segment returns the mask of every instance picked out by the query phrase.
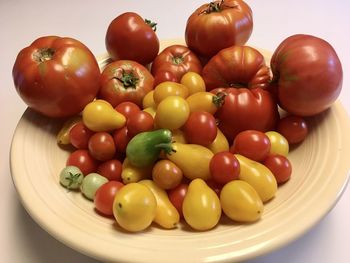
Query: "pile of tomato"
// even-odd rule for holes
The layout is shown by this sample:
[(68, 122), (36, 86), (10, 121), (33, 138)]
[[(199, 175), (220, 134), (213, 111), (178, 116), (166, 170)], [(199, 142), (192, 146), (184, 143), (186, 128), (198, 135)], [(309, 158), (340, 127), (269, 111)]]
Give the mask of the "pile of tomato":
[(59, 182), (68, 189), (79, 191), (94, 204), (100, 216), (113, 216), (122, 228), (132, 232), (144, 230), (154, 222), (165, 229), (176, 228), (181, 220), (197, 231), (215, 228), (223, 214), (236, 222), (254, 222), (262, 217), (265, 203), (274, 198), (279, 185), (286, 183), (292, 175), (292, 166), (288, 158), (289, 145), (302, 143), (308, 132), (307, 119), (327, 110), (339, 96), (342, 84), (342, 66), (333, 48), (326, 40), (309, 35), (294, 35), (284, 40), (274, 52), (269, 67), (258, 49), (245, 45), (253, 30), (252, 9), (242, 0), (217, 0), (199, 7), (188, 19), (185, 31), (186, 45), (175, 43), (161, 50), (156, 31), (157, 24), (131, 12), (119, 15), (108, 25), (105, 41), (110, 60), (104, 68), (100, 69), (96, 59), (87, 46), (72, 38), (52, 36), (41, 37), (19, 53), (13, 68), (13, 76), (16, 89), (23, 100), (30, 108), (49, 118), (64, 118), (65, 122), (57, 136), (58, 145), (71, 145), (72, 149), (59, 176)]

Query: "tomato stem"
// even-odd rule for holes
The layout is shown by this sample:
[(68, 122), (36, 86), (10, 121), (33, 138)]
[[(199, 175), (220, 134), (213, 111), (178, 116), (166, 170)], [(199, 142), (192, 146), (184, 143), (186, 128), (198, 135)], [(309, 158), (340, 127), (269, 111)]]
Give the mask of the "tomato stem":
[(123, 70), (121, 78), (115, 77), (114, 78), (121, 82), (125, 88), (131, 88), (136, 89), (136, 86), (138, 82), (139, 78), (138, 78), (131, 72), (125, 72), (125, 70)]
[(150, 21), (152, 20), (146, 19), (144, 20), (146, 24), (150, 26), (153, 30), (154, 31), (156, 32), (157, 28), (157, 23)]
[(224, 3), (225, 0), (220, 0), (222, 1), (215, 1), (211, 2), (208, 4), (206, 9), (202, 10), (199, 14), (209, 14), (213, 12), (220, 12), (224, 9), (229, 8), (235, 8), (239, 6), (237, 4), (233, 6), (229, 6)]
[(218, 92), (214, 97), (213, 95), (212, 101), (214, 105), (218, 108), (222, 106), (223, 106), (225, 99), (225, 97), (228, 95), (224, 92)]
[(158, 148), (159, 148), (163, 150), (163, 152), (164, 150), (166, 154), (172, 154), (170, 153), (175, 152), (177, 151), (172, 148), (172, 143), (160, 143), (158, 144), (153, 147)]
[(33, 54), (33, 59), (38, 62), (40, 63), (49, 60), (51, 60), (54, 54), (55, 54), (55, 50), (51, 48), (43, 48), (36, 50)]

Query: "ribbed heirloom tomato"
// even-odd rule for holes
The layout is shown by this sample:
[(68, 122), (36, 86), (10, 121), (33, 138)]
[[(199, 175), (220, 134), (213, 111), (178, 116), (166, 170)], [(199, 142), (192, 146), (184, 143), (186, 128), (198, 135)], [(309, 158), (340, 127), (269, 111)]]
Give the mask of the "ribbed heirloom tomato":
[(77, 40), (71, 38), (54, 36), (46, 36), (37, 39), (29, 46), (21, 50), (16, 59), (12, 73), (15, 86), (18, 93), (25, 103), (31, 108), (49, 117), (67, 117), (78, 113), (90, 102), (94, 99), (99, 89), (99, 82), (100, 70), (97, 62), (94, 56), (86, 46)]
[(252, 33), (253, 27), (253, 23), (252, 12), (249, 6), (244, 2), (240, 0), (216, 0), (201, 6), (196, 10), (193, 13), (188, 19), (186, 27), (185, 36), (186, 42), (189, 48), (201, 56), (206, 57), (210, 57), (214, 55), (220, 50), (233, 45), (242, 45), (246, 43)]
[(127, 101), (132, 102), (142, 107), (143, 98), (147, 93), (153, 89), (153, 85), (154, 79), (150, 72), (142, 65), (134, 61), (128, 60), (118, 60), (107, 65), (107, 66), (103, 71), (101, 75), (100, 82), (101, 88), (98, 97), (107, 101), (114, 107), (123, 102)]

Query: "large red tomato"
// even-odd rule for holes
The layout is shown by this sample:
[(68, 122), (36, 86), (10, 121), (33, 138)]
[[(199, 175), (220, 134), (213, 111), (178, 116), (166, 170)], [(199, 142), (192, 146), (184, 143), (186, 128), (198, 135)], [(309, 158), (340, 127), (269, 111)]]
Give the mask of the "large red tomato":
[(180, 82), (181, 77), (186, 73), (190, 71), (195, 72), (200, 74), (202, 70), (202, 66), (200, 61), (196, 55), (187, 47), (182, 45), (171, 45), (163, 50), (155, 59), (152, 64), (151, 72), (156, 79), (158, 78), (158, 74), (164, 75), (164, 72), (167, 72), (171, 74), (173, 81), (175, 78), (176, 82)]
[(98, 97), (107, 101), (114, 107), (123, 102), (127, 101), (135, 103), (140, 107), (142, 107), (142, 101), (144, 96), (153, 89), (153, 85), (154, 79), (150, 72), (142, 65), (134, 61), (128, 60), (118, 60), (107, 65), (107, 67), (102, 71), (100, 84), (101, 86)]
[(77, 40), (71, 38), (54, 36), (46, 36), (37, 39), (29, 46), (21, 50), (16, 59), (12, 72), (15, 86), (18, 93), (25, 103), (31, 108), (49, 117), (67, 117), (78, 113), (90, 102), (94, 99), (99, 89), (99, 84), (100, 70), (97, 62), (94, 56), (86, 46)]
[(329, 43), (322, 39), (309, 35), (293, 35), (284, 40), (277, 48), (274, 53), (271, 60), (271, 67), (273, 74), (273, 81), (277, 87), (277, 92), (280, 106), (287, 111), (293, 114), (301, 116), (311, 116), (319, 113), (329, 108), (341, 92), (343, 75), (341, 63), (334, 49)]
[(156, 24), (144, 19), (136, 13), (130, 12), (126, 12), (115, 18), (110, 24), (107, 30), (105, 41), (106, 48), (110, 56), (115, 60), (132, 60), (144, 65), (152, 62), (159, 52), (159, 41), (155, 31)]
[(252, 33), (253, 25), (252, 11), (246, 3), (240, 0), (216, 0), (208, 4), (204, 4), (192, 13), (187, 22), (185, 34), (185, 39), (188, 47), (196, 53), (204, 57), (210, 57), (214, 55), (220, 50), (233, 45), (242, 45), (246, 43)]
[(210, 59), (203, 69), (202, 74), (204, 81), (205, 81), (207, 90), (209, 90), (220, 87), (245, 87), (250, 89), (259, 87), (260, 88), (267, 88), (271, 79), (269, 68), (265, 64), (264, 56), (257, 50), (248, 46), (232, 46), (222, 50)]
[(218, 126), (231, 143), (239, 132), (246, 130), (256, 130), (264, 132), (275, 129), (279, 116), (277, 105), (272, 95), (266, 90), (259, 88), (250, 89), (244, 88), (220, 88), (210, 91), (216, 94), (219, 92), (226, 94), (223, 105), (218, 110), (215, 115), (218, 120)]

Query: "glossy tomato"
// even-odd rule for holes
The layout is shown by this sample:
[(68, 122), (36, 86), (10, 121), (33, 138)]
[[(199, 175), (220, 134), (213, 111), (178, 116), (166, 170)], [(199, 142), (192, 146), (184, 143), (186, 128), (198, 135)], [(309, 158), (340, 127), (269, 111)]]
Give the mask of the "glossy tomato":
[(80, 121), (77, 123), (70, 129), (69, 134), (69, 140), (72, 145), (76, 148), (79, 149), (87, 149), (88, 147), (88, 142), (90, 138), (94, 133), (94, 132), (89, 129), (84, 125), (82, 121)]
[(229, 152), (241, 154), (246, 157), (255, 161), (262, 161), (269, 155), (271, 147), (271, 143), (268, 136), (264, 133), (260, 131), (252, 130), (246, 130), (237, 134), (231, 147)]
[(220, 88), (211, 91), (216, 95), (220, 92), (226, 94), (223, 105), (218, 109), (215, 115), (219, 123), (218, 127), (224, 134), (231, 143), (235, 136), (240, 132), (246, 130), (256, 130), (265, 132), (274, 129), (279, 118), (279, 115), (276, 102), (268, 91), (260, 88), (249, 89), (245, 88)]
[(136, 113), (129, 117), (126, 124), (128, 132), (128, 136), (132, 137), (139, 133), (153, 130), (154, 126), (154, 120), (151, 114), (145, 111), (140, 111)]
[(84, 149), (78, 149), (70, 154), (66, 162), (66, 166), (75, 166), (79, 168), (83, 174), (85, 176), (96, 171), (99, 163), (96, 159), (91, 156), (88, 150)]
[(166, 81), (177, 82), (178, 80), (175, 74), (165, 69), (163, 70), (159, 70), (154, 76), (154, 86), (156, 86), (161, 83)]
[(49, 117), (68, 117), (80, 112), (85, 106), (95, 98), (99, 90), (99, 84), (100, 70), (97, 62), (94, 56), (86, 46), (77, 40), (70, 38), (63, 38), (56, 36), (45, 36), (37, 39), (29, 46), (21, 50), (17, 57), (12, 71), (15, 87), (18, 93), (25, 103), (31, 108)]
[(332, 46), (324, 40), (310, 35), (302, 35), (301, 34), (291, 36), (286, 39), (278, 46), (273, 55), (271, 61), (271, 69), (273, 73), (273, 81), (277, 86), (277, 92), (280, 106), (290, 113), (301, 116), (311, 116), (319, 113), (330, 107), (340, 94), (342, 86), (343, 74), (341, 62)]
[(243, 87), (251, 89), (254, 88), (267, 88), (271, 79), (269, 69), (265, 64), (264, 56), (257, 50), (248, 46), (233, 46), (222, 50), (210, 59), (203, 69), (202, 75), (206, 85), (207, 90), (209, 90), (220, 87)]
[(98, 188), (95, 194), (94, 202), (96, 210), (104, 215), (111, 216), (113, 216), (113, 204), (116, 193), (124, 186), (124, 184), (120, 182), (116, 181), (109, 181)]
[(204, 57), (210, 57), (214, 55), (220, 50), (233, 45), (242, 45), (246, 43), (252, 33), (253, 25), (252, 11), (246, 3), (240, 0), (218, 0), (205, 4), (204, 4), (194, 11), (188, 19), (185, 34), (185, 39), (188, 47), (198, 54)]
[(289, 180), (291, 176), (292, 172), (292, 166), (288, 158), (282, 155), (274, 154), (270, 154), (263, 162), (263, 164), (272, 172), (275, 177), (278, 184), (281, 184)]
[(190, 71), (198, 73), (201, 73), (202, 69), (201, 63), (196, 54), (191, 51), (188, 47), (181, 45), (171, 45), (166, 48), (161, 52), (157, 56), (154, 60), (152, 64), (151, 73), (152, 71), (153, 76), (158, 76), (159, 72), (166, 71), (171, 73), (176, 78), (176, 82), (180, 82), (181, 78), (185, 73)]
[(132, 137), (128, 135), (128, 130), (126, 126), (123, 127), (113, 132), (113, 138), (115, 143), (116, 149), (117, 152), (121, 153), (125, 153), (128, 142), (130, 141)]
[(95, 134), (90, 137), (88, 144), (89, 153), (96, 159), (100, 161), (105, 161), (109, 160), (113, 158), (116, 152), (116, 149), (114, 141), (112, 135), (106, 132), (96, 132)]
[(111, 57), (115, 60), (132, 60), (144, 65), (152, 62), (159, 52), (159, 41), (155, 32), (156, 28), (156, 24), (144, 19), (138, 14), (131, 12), (126, 12), (115, 18), (108, 27), (105, 40), (106, 48)]
[(107, 178), (108, 180), (121, 181), (122, 164), (119, 160), (115, 159), (111, 159), (100, 164), (97, 169), (97, 173)]
[(239, 178), (240, 169), (240, 165), (239, 162), (235, 156), (235, 155), (228, 151), (222, 151), (224, 152), (215, 153), (210, 162), (210, 170), (212, 178), (214, 181), (222, 185), (227, 183), (230, 181), (235, 180)]
[(184, 132), (187, 143), (199, 144), (205, 146), (210, 145), (215, 139), (217, 135), (217, 131), (216, 120), (213, 115), (207, 112), (203, 111), (195, 111), (190, 114), (186, 122), (182, 128)]
[(121, 60), (110, 63), (103, 71), (100, 80), (101, 88), (98, 97), (107, 101), (114, 107), (123, 102), (127, 101), (132, 102), (141, 107), (143, 98), (147, 93), (153, 89), (153, 85), (154, 79), (150, 72), (143, 66), (135, 61), (125, 60)]
[(182, 208), (183, 201), (186, 195), (188, 188), (188, 184), (184, 183), (182, 183), (180, 184), (174, 188), (168, 191), (168, 196), (171, 203), (172, 203), (179, 213), (181, 217), (183, 217)]
[(179, 185), (180, 184), (183, 177), (183, 174), (180, 168), (174, 163), (169, 160), (160, 160), (153, 166), (152, 173), (152, 178), (155, 183), (161, 188), (165, 190), (172, 189)]
[(119, 104), (115, 107), (115, 110), (119, 112), (124, 115), (126, 119), (127, 119), (141, 110), (139, 106), (132, 102), (126, 101)]
[(301, 117), (293, 115), (289, 115), (279, 120), (277, 127), (277, 131), (284, 136), (287, 140), (289, 144), (296, 144), (302, 142), (306, 137), (308, 133), (308, 127), (307, 123), (305, 119)]

